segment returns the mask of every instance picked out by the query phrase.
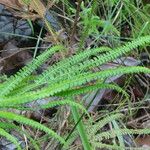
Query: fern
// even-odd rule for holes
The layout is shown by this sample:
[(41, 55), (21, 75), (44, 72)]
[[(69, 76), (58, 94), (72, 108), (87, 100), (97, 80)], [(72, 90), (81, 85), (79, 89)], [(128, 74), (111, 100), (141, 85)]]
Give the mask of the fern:
[(79, 63), (79, 62), (84, 61), (84, 60), (89, 58), (90, 56), (95, 55), (98, 53), (106, 51), (110, 51), (111, 49), (107, 47), (100, 47), (100, 48), (85, 50), (85, 51), (80, 53), (76, 55), (65, 59), (55, 65), (54, 65), (51, 67), (50, 67), (38, 77), (38, 79), (34, 81), (38, 84), (42, 83), (46, 80), (44, 79), (49, 79), (49, 77), (52, 81), (54, 77), (55, 76), (59, 74), (61, 75), (62, 72), (66, 72), (67, 69), (72, 66)]
[(86, 93), (92, 91), (99, 89), (99, 90), (104, 89), (111, 89), (115, 90), (119, 93), (122, 93), (128, 100), (129, 96), (126, 91), (123, 90), (123, 89), (116, 85), (112, 84), (100, 83), (95, 84), (86, 86), (85, 86), (78, 88), (70, 90), (67, 90), (63, 92), (58, 93), (57, 95), (60, 96), (64, 96), (62, 97), (67, 96), (74, 96)]
[[(94, 124), (95, 125), (87, 125), (87, 129), (89, 141), (90, 141), (93, 147), (93, 149), (101, 148), (120, 149), (120, 150), (124, 149), (128, 149), (128, 147), (126, 147), (122, 145), (121, 146), (115, 145), (106, 144), (101, 141), (107, 140), (111, 140), (119, 136), (130, 135), (139, 134), (137, 135), (144, 134), (150, 134), (150, 129), (129, 129), (125, 128), (121, 129), (112, 129), (109, 131), (97, 132), (100, 131), (103, 127), (103, 126), (117, 119), (123, 118), (123, 114), (118, 114), (118, 113), (116, 114), (111, 114), (103, 119), (102, 119)], [(142, 149), (141, 148), (137, 148), (132, 148), (133, 149)], [(130, 148), (131, 149), (131, 146)]]
[[(26, 87), (23, 89), (22, 90), (23, 94), (24, 93), (32, 89), (33, 89), (33, 88), (45, 83), (44, 80), (45, 82), (45, 80), (50, 78), (51, 80), (52, 83), (53, 79), (55, 79), (55, 76), (59, 76), (60, 70), (62, 71), (60, 72), (65, 72), (65, 71), (68, 67), (72, 67), (71, 66), (76, 64), (84, 60), (84, 59), (88, 59), (91, 55), (95, 55), (95, 54), (105, 51), (107, 51), (112, 50), (110, 48), (106, 47), (102, 47), (94, 49), (86, 50), (85, 51), (78, 54), (74, 56), (72, 56), (63, 60), (62, 61), (57, 63), (52, 66), (50, 66), (47, 70), (37, 77), (37, 79), (35, 79), (35, 83), (37, 84), (30, 85)], [(19, 92), (21, 92), (20, 89)]]
[(37, 122), (30, 119), (24, 117), (20, 115), (12, 114), (14, 113), (8, 112), (0, 111), (0, 118), (4, 118), (10, 120), (17, 121), (17, 122), (25, 124), (31, 126), (31, 127), (36, 128), (43, 131), (51, 136), (55, 138), (61, 142), (61, 144), (65, 144), (66, 146), (66, 144), (65, 140), (53, 131), (45, 126), (44, 126), (41, 124)]
[[(122, 74), (140, 73), (150, 73), (150, 71), (148, 68), (140, 67), (118, 67), (120, 68), (106, 70), (99, 72), (87, 74), (83, 76), (84, 75), (78, 75), (71, 79), (65, 80), (59, 83), (54, 84), (50, 86), (40, 89), (42, 90), (38, 90), (35, 92), (28, 92), (22, 95), (9, 97), (0, 97), (0, 102), (1, 100), (0, 107), (10, 105), (10, 104), (13, 105), (23, 104), (29, 102), (39, 99), (45, 98), (46, 97), (55, 95), (55, 94), (69, 89), (76, 86), (80, 86), (84, 84), (93, 80), (100, 79), (104, 79), (108, 77), (114, 76)], [(23, 101), (20, 101), (20, 99), (23, 99)]]
[[(37, 86), (41, 83), (42, 84), (47, 83), (47, 81), (52, 84), (59, 82), (70, 77), (72, 77), (82, 73), (83, 71), (83, 70), (91, 68), (105, 63), (118, 57), (128, 52), (137, 47), (146, 44), (144, 43), (149, 43), (150, 39), (150, 36), (146, 36), (148, 37), (143, 37), (136, 40), (132, 42), (127, 43), (126, 45), (119, 48), (117, 48), (111, 51), (109, 51), (105, 54), (101, 55), (93, 60), (88, 60), (84, 62), (71, 67), (72, 66), (68, 65), (72, 63), (70, 62), (74, 62), (74, 57), (75, 57), (75, 64), (78, 60), (78, 56), (73, 56), (72, 59), (67, 60), (66, 63), (65, 62), (65, 60), (61, 62), (57, 63), (59, 64), (53, 67), (49, 67), (52, 69), (48, 69), (51, 71), (47, 71), (45, 72), (40, 76), (35, 81), (36, 84), (30, 84), (29, 86), (25, 87), (24, 91), (28, 91)], [(81, 55), (79, 60), (81, 61), (81, 59), (83, 56)], [(64, 64), (67, 64), (66, 67)], [(64, 70), (63, 68), (64, 66)], [(47, 77), (48, 75), (48, 79)], [(41, 82), (42, 81), (44, 82)]]
[[(105, 79), (118, 75), (138, 73), (146, 73), (150, 74), (150, 69), (142, 67), (121, 67), (95, 72), (92, 71), (93, 68), (99, 66), (115, 59), (123, 55), (140, 46), (144, 46), (150, 42), (150, 36), (145, 36), (133, 41), (126, 44), (118, 48), (112, 49), (106, 47), (102, 47), (94, 49), (90, 49), (80, 53), (68, 58), (62, 60), (54, 65), (50, 67), (44, 72), (40, 75), (32, 76), (32, 72), (34, 71), (41, 65), (53, 54), (57, 51), (64, 49), (62, 46), (55, 46), (49, 49), (39, 56), (13, 76), (6, 78), (0, 87), (0, 108), (6, 108), (27, 109), (24, 104), (37, 100), (53, 96), (57, 96), (59, 101), (53, 101), (44, 105), (39, 107), (38, 109), (44, 109), (56, 106), (63, 105), (70, 105), (71, 107), (75, 123), (80, 119), (80, 115), (77, 109), (80, 109), (88, 114), (86, 109), (80, 104), (67, 98), (71, 96), (76, 96), (91, 91), (99, 89), (114, 89), (118, 92), (123, 94), (127, 98), (129, 97), (127, 93), (121, 88), (116, 85), (110, 84), (105, 84)], [(84, 137), (85, 132), (81, 131), (81, 129), (88, 130), (84, 126), (83, 121), (79, 122), (77, 127), (81, 138), (83, 143), (84, 143), (84, 147), (91, 148), (92, 143), (98, 144), (98, 142), (100, 142), (104, 139), (114, 138), (119, 135), (132, 134), (149, 133), (149, 130), (139, 130), (139, 131), (128, 129), (122, 129), (105, 132), (98, 134), (97, 133), (104, 125), (113, 120), (118, 118), (122, 115), (117, 114), (108, 117), (90, 127), (93, 128), (93, 132), (87, 135), (90, 143)], [(34, 128), (39, 129), (58, 140), (62, 144), (66, 144), (65, 139), (61, 137), (56, 133), (52, 130), (41, 124), (37, 122), (19, 115), (16, 115), (10, 112), (0, 111), (0, 118), (16, 121), (22, 124), (28, 125)], [(119, 146), (99, 143), (99, 146), (101, 147), (114, 148)], [(9, 135), (3, 128), (0, 132), (8, 139)], [(18, 144), (14, 137), (10, 137), (11, 142)], [(89, 58), (93, 55), (98, 55), (97, 58)], [(88, 83), (95, 83), (92, 85), (88, 85)], [(91, 119), (89, 115), (89, 120)], [(92, 140), (89, 139), (92, 137)]]
[[(71, 135), (68, 140), (67, 138), (66, 140), (68, 144), (68, 147), (62, 146), (64, 147), (61, 149), (65, 150), (63, 149), (68, 150), (70, 150), (67, 148), (72, 145), (71, 144), (78, 138), (78, 131), (76, 129)], [(68, 137), (68, 136), (67, 135), (67, 137)]]
[[(70, 77), (75, 76), (79, 73), (84, 71), (82, 70), (86, 70), (103, 64), (107, 62), (115, 59), (118, 57), (123, 55), (140, 46), (150, 43), (150, 36), (144, 36), (146, 37), (141, 37), (138, 39), (131, 42), (129, 42), (123, 46), (120, 47), (113, 50), (107, 50), (107, 48), (103, 47), (99, 49), (92, 49), (94, 52), (92, 53), (91, 52), (91, 50), (86, 50), (90, 52), (86, 54), (81, 54), (74, 56), (70, 57), (72, 58), (65, 59), (52, 67), (49, 68), (48, 71), (46, 71), (35, 80), (36, 84), (34, 86), (30, 86), (28, 90), (31, 89), (39, 84), (42, 84), (47, 83), (48, 80), (50, 84), (51, 83), (62, 81), (60, 80)], [(85, 59), (84, 55), (87, 56), (91, 56), (89, 55), (99, 51), (105, 50), (106, 48), (106, 54), (102, 54), (96, 58), (91, 60), (87, 60), (81, 63), (78, 63), (81, 61)]]
[[(65, 72), (61, 70), (59, 72), (59, 76), (56, 77), (57, 79), (57, 81), (59, 81), (63, 78), (74, 75), (76, 75), (76, 73), (83, 72), (83, 70), (88, 70), (86, 69), (92, 68), (98, 66), (115, 59), (120, 56), (129, 52), (134, 49), (144, 45), (150, 43), (150, 36), (144, 36), (146, 37), (141, 37), (138, 39), (131, 42), (129, 42), (123, 46), (120, 47), (110, 51), (106, 52), (106, 54), (103, 54), (92, 60), (88, 60), (78, 64), (74, 66), (66, 66)], [(46, 72), (42, 74), (44, 75), (45, 80), (49, 80), (47, 78), (48, 73), (50, 76), (49, 75), (49, 79), (56, 80), (55, 78), (55, 75), (54, 77), (52, 72), (51, 74)]]
[(110, 122), (114, 120), (119, 119), (123, 117), (123, 114), (116, 113), (118, 114), (112, 114), (109, 116), (107, 116), (103, 119), (99, 121), (94, 125), (92, 127), (88, 126), (88, 128), (91, 128), (90, 132), (88, 133), (92, 135), (91, 136), (96, 134), (100, 129)]
[(34, 71), (41, 65), (54, 53), (59, 50), (63, 48), (62, 46), (56, 46), (54, 47), (53, 47), (49, 49), (43, 53), (30, 63), (27, 65), (16, 74), (15, 75), (10, 77), (4, 84), (4, 86), (2, 89), (1, 87), (0, 94), (2, 96), (9, 94), (20, 82), (28, 76)]
[(35, 141), (34, 141), (32, 137), (31, 139), (31, 137), (28, 133), (24, 131), (19, 127), (12, 123), (6, 122), (0, 122), (0, 128), (10, 131), (8, 130), (12, 130), (12, 129), (17, 131), (18, 133), (24, 135), (22, 134), (26, 135), (26, 136), (30, 141), (32, 145), (32, 148), (33, 146), (35, 150), (39, 150), (39, 148)]
[(18, 140), (14, 137), (5, 131), (4, 129), (0, 128), (0, 135), (4, 137), (11, 142), (15, 144), (18, 148), (18, 150), (21, 150), (21, 148), (18, 143)]
[(140, 134), (138, 135), (143, 134), (150, 134), (150, 129), (137, 129), (139, 130), (131, 129), (116, 129), (118, 130), (114, 129), (110, 131), (103, 132), (97, 135), (94, 136), (96, 137), (94, 137), (96, 141), (102, 141), (102, 139), (107, 139), (114, 138), (118, 135), (125, 135), (130, 134), (131, 135), (136, 134)]

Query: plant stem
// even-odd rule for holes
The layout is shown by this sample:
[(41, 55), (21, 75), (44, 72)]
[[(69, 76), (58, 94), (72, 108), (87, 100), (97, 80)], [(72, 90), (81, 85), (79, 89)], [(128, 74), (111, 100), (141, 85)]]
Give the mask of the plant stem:
[[(77, 129), (79, 133), (81, 139), (84, 149), (85, 150), (91, 150), (91, 147), (87, 137), (83, 122), (82, 121), (81, 119), (77, 126)], [(78, 111), (76, 107), (71, 107), (72, 112), (75, 123), (80, 119), (80, 117)]]

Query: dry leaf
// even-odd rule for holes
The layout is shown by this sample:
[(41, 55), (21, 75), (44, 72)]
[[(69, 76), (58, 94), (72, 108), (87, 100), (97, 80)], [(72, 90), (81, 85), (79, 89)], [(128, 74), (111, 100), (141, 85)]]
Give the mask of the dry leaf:
[(17, 10), (22, 8), (24, 6), (20, 4), (18, 0), (0, 0), (0, 4), (2, 4), (8, 7), (15, 9), (17, 9)]
[(29, 9), (32, 10), (36, 11), (40, 16), (41, 18), (45, 18), (46, 7), (44, 5), (40, 0), (32, 0), (30, 3)]
[(142, 147), (146, 145), (150, 148), (150, 136), (148, 135), (143, 137), (138, 137), (135, 141), (138, 146), (142, 146)]
[(9, 75), (15, 73), (15, 71), (17, 71), (22, 67), (29, 61), (30, 61), (32, 57), (30, 53), (27, 51), (20, 51), (18, 47), (15, 45), (17, 44), (16, 41), (11, 41), (7, 43), (4, 47), (4, 49), (7, 51), (3, 51), (1, 54), (2, 57), (0, 61), (0, 66), (2, 67), (1, 70), (2, 73), (5, 73)]

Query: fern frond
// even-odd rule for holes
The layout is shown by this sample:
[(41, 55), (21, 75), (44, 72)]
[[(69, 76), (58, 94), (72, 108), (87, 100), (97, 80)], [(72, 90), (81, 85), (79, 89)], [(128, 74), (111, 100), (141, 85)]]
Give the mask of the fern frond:
[[(150, 36), (144, 36), (146, 37), (141, 37), (131, 42), (129, 42), (125, 45), (119, 48), (117, 48), (113, 50), (107, 51), (106, 53), (99, 56), (98, 57), (91, 60), (87, 60), (81, 63), (78, 63), (78, 61), (80, 62), (85, 59), (84, 55), (81, 54), (76, 56), (77, 55), (70, 57), (72, 58), (65, 59), (57, 64), (51, 67), (40, 76), (35, 81), (35, 86), (34, 84), (29, 86), (28, 89), (26, 86), (26, 91), (28, 91), (34, 88), (40, 84), (49, 83), (53, 84), (55, 82), (60, 82), (61, 80), (68, 79), (77, 75), (86, 70), (90, 69), (90, 68), (98, 66), (107, 62), (113, 60), (118, 57), (126, 53), (131, 51), (133, 49), (138, 47), (139, 46), (144, 45), (148, 43), (150, 43)], [(13, 82), (12, 83), (8, 83), (8, 86), (10, 84), (11, 86), (9, 87), (10, 89), (12, 85), (11, 84), (15, 85), (14, 84)], [(102, 49), (100, 47), (99, 50), (104, 50), (105, 48), (102, 47)], [(89, 56), (92, 52), (86, 53), (89, 54), (85, 56)], [(95, 51), (96, 52), (98, 51), (98, 47)], [(1, 90), (4, 91), (5, 89), (5, 88)], [(7, 85), (7, 89), (8, 87)], [(94, 52), (94, 49), (93, 50)]]
[(48, 77), (49, 73), (47, 75), (47, 72), (43, 73), (43, 76), (46, 76), (42, 79), (44, 80), (45, 78), (45, 82), (48, 81), (50, 82), (50, 80), (57, 80), (57, 82), (63, 80), (61, 79), (66, 79), (71, 76), (73, 76), (79, 73), (94, 67), (99, 66), (115, 59), (122, 55), (127, 53), (134, 49), (140, 47), (138, 46), (143, 46), (149, 43), (150, 43), (150, 36), (143, 36), (145, 37), (141, 37), (131, 42), (126, 43), (125, 45), (107, 52), (106, 53), (101, 55), (96, 58), (89, 60), (87, 60), (81, 63), (75, 64), (77, 65), (68, 66), (68, 67), (66, 66), (64, 71), (60, 70), (60, 72), (56, 74), (58, 74), (60, 75), (55, 77), (53, 74)]
[[(110, 61), (114, 60), (120, 56), (121, 56), (129, 52), (134, 49), (147, 44), (150, 43), (150, 36), (143, 36), (145, 37), (141, 37), (133, 41), (126, 43), (125, 45), (118, 48), (116, 48), (110, 51), (106, 52), (106, 54), (103, 54), (99, 56), (93, 60), (89, 60), (85, 61), (81, 64), (80, 63), (77, 67), (76, 65), (76, 69), (80, 70), (84, 70), (88, 68), (92, 68), (106, 63)], [(75, 69), (74, 65), (71, 69), (70, 67), (69, 70), (75, 70), (74, 67)]]
[[(113, 69), (112, 69), (101, 71), (102, 72), (91, 73), (87, 74), (89, 73), (83, 75), (81, 74), (71, 78), (71, 79), (60, 81), (62, 82), (56, 83), (54, 84), (49, 87), (43, 88), (41, 91), (42, 93), (45, 92), (46, 95), (45, 96), (54, 95), (59, 92), (64, 91), (71, 88), (78, 86), (80, 86), (84, 84), (93, 80), (102, 79), (106, 79), (106, 78), (122, 74), (140, 73), (150, 73), (150, 69), (142, 67), (121, 67)], [(46, 93), (49, 92), (49, 94), (47, 95)]]
[(16, 115), (16, 114), (9, 112), (0, 111), (0, 118), (4, 118), (10, 120), (16, 121), (23, 124), (28, 125), (32, 127), (40, 130), (43, 131), (48, 134), (52, 137), (56, 139), (62, 144), (66, 144), (65, 140), (52, 130), (41, 124), (35, 121), (24, 117), (20, 115)]
[(14, 125), (14, 124), (6, 122), (0, 122), (0, 128), (7, 129), (12, 129), (17, 127)]
[(11, 91), (24, 79), (28, 76), (34, 71), (48, 59), (51, 55), (57, 51), (62, 49), (64, 47), (60, 46), (55, 46), (51, 48), (50, 48), (46, 51), (44, 52), (35, 59), (30, 63), (28, 64), (24, 67), (17, 73), (13, 76), (12, 76), (4, 83), (4, 87), (0, 90), (0, 95), (3, 96), (4, 96), (10, 93), (10, 91)]
[(73, 130), (75, 131), (70, 135), (69, 139), (67, 139), (68, 147), (63, 146), (62, 150), (63, 149), (64, 150), (70, 150), (68, 148), (75, 140), (76, 139), (79, 137), (78, 131), (77, 130)]
[(97, 141), (102, 141), (103, 139), (107, 139), (114, 138), (119, 135), (125, 135), (129, 134), (132, 135), (136, 134), (140, 135), (143, 134), (147, 135), (150, 134), (150, 129), (146, 128), (147, 129), (136, 129), (138, 130), (134, 129), (116, 129), (118, 130), (114, 129), (110, 131), (103, 132), (94, 136), (94, 139)]
[(47, 97), (55, 95), (60, 92), (62, 92), (77, 86), (80, 86), (88, 82), (99, 79), (105, 79), (109, 77), (116, 76), (122, 74), (140, 73), (149, 73), (150, 75), (150, 69), (144, 67), (140, 67), (136, 66), (138, 67), (121, 67), (113, 69), (106, 70), (99, 72), (86, 74), (82, 75), (78, 75), (72, 78), (73, 79), (64, 80), (58, 83), (53, 84), (41, 89), (42, 90), (38, 90), (35, 92), (28, 92), (23, 94), (23, 95), (8, 97), (0, 97), (0, 102), (1, 100), (0, 107), (5, 106), (15, 105), (22, 104)]
[(91, 56), (96, 54), (100, 52), (108, 51), (112, 50), (110, 48), (106, 47), (99, 47), (101, 48), (89, 49), (84, 51), (74, 56), (72, 56), (61, 61), (52, 66), (51, 66), (44, 72), (39, 76), (37, 80), (34, 81), (38, 84), (43, 83), (46, 79), (50, 79), (53, 80), (53, 79), (56, 75), (58, 76), (62, 74), (67, 70), (65, 69), (67, 69), (74, 65), (80, 63), (78, 62), (84, 61), (84, 60), (89, 58)]
[(20, 147), (17, 139), (5, 131), (4, 129), (0, 128), (0, 135), (4, 137), (8, 140), (16, 145), (18, 150), (21, 150), (21, 147)]
[(110, 89), (115, 90), (120, 93), (121, 93), (127, 98), (129, 98), (129, 96), (127, 92), (122, 89), (122, 88), (117, 85), (112, 84), (100, 83), (96, 83), (98, 84), (90, 85), (86, 86), (75, 89), (67, 90), (63, 92), (58, 93), (57, 95), (60, 96), (64, 96), (62, 97), (67, 96), (74, 96), (86, 93), (91, 91), (105, 89)]
[(121, 147), (116, 145), (104, 144), (105, 143), (95, 142), (96, 141), (92, 142), (92, 144), (94, 148), (94, 150), (96, 150), (98, 148), (103, 149), (103, 148), (107, 149), (116, 150), (124, 150), (125, 148), (126, 147)]
[(0, 128), (9, 130), (12, 129), (16, 130), (17, 132), (23, 135), (23, 134), (27, 136), (27, 138), (31, 141), (32, 145), (33, 147), (34, 145), (35, 150), (39, 150), (39, 148), (36, 143), (33, 139), (34, 138), (30, 138), (32, 137), (26, 133), (28, 132), (22, 131), (22, 129), (21, 128), (12, 123), (6, 122), (0, 122)]
[(68, 57), (70, 58), (65, 58), (65, 59), (57, 63), (52, 66), (48, 67), (47, 70), (46, 70), (34, 80), (35, 84), (30, 85), (26, 86), (23, 90), (22, 88), (22, 92), (26, 92), (36, 87), (42, 85), (40, 84), (44, 84), (47, 79), (50, 79), (48, 83), (53, 82), (53, 80), (54, 78), (56, 83), (56, 76), (58, 79), (58, 77), (60, 78), (64, 71), (65, 72), (68, 67), (72, 67), (71, 66), (76, 64), (84, 60), (89, 58), (92, 55), (94, 55), (100, 52), (112, 50), (110, 48), (106, 47), (101, 47), (99, 48), (86, 50), (74, 56)]
[(95, 148), (93, 149), (95, 150), (99, 148), (100, 149), (104, 149), (117, 150), (144, 150), (144, 148), (132, 147), (125, 147), (114, 145), (107, 144), (98, 142), (92, 142), (92, 144)]
[(91, 130), (90, 129), (89, 134), (94, 135), (95, 135), (98, 130), (99, 130), (103, 127), (110, 122), (114, 120), (116, 120), (123, 117), (123, 114), (117, 113), (118, 114), (113, 114), (109, 116), (107, 116), (103, 119), (97, 122), (96, 124), (92, 125), (92, 127), (89, 126), (86, 128), (90, 128)]

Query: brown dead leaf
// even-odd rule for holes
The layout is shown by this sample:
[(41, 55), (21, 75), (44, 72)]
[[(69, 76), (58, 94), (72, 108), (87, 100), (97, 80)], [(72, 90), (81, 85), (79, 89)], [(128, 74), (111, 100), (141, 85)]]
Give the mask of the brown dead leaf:
[(138, 146), (142, 146), (142, 147), (146, 145), (147, 146), (150, 148), (150, 136), (149, 135), (142, 137), (138, 137), (135, 141)]
[(46, 7), (44, 5), (40, 0), (32, 0), (30, 3), (29, 9), (32, 10), (36, 11), (40, 16), (41, 18), (45, 18)]
[(17, 10), (23, 7), (24, 6), (20, 4), (18, 0), (0, 0), (0, 4), (2, 4), (6, 6), (7, 7), (14, 8), (12, 9), (17, 9)]
[(1, 54), (2, 59), (1, 57), (0, 62), (0, 71), (1, 73), (5, 73), (9, 75), (13, 74), (14, 73), (20, 69), (22, 67), (29, 61), (30, 61), (32, 57), (30, 53), (27, 51), (20, 51), (18, 47), (15, 45), (16, 43), (15, 41), (11, 41), (7, 43), (4, 47), (5, 51), (4, 50)]

